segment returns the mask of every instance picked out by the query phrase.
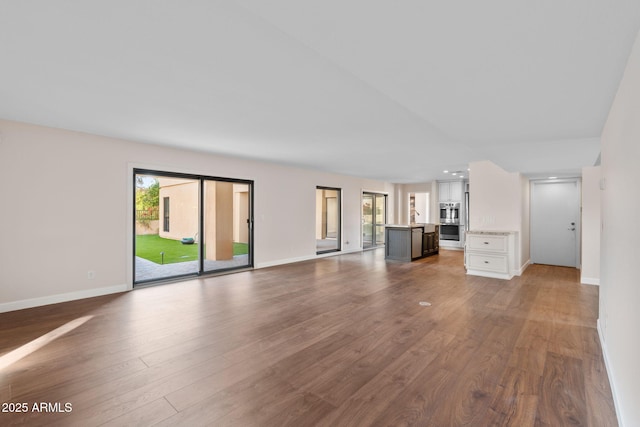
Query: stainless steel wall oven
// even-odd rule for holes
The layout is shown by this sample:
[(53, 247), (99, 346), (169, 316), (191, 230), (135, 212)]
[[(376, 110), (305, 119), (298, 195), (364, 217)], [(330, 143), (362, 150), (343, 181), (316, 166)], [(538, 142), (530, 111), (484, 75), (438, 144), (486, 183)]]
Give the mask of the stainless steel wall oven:
[(439, 204), (440, 210), (440, 222), (444, 224), (445, 223), (458, 224), (460, 220), (460, 202), (444, 202)]

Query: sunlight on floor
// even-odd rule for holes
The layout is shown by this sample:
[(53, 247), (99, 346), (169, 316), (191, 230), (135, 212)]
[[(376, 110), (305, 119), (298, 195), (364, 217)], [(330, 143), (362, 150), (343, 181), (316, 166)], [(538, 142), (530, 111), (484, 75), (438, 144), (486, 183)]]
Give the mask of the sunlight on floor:
[(0, 357), (0, 371), (25, 357), (43, 347), (49, 343), (69, 332), (77, 328), (92, 318), (94, 316), (84, 316), (69, 322), (30, 342)]

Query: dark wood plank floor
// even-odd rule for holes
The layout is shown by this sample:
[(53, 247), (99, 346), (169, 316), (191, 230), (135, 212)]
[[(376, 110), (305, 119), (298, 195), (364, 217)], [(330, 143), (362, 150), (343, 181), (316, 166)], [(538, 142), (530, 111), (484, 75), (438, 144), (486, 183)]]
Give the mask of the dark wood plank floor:
[[(133, 292), (1, 314), (0, 322), (0, 363), (32, 341), (58, 335), (54, 340), (0, 370), (0, 398), (5, 410), (16, 410), (16, 404), (27, 403), (27, 413), (0, 412), (0, 425), (111, 425), (366, 426), (560, 426), (564, 425), (617, 426), (615, 413), (596, 328), (598, 287), (580, 285), (576, 269), (535, 265), (511, 281), (465, 276), (461, 252), (449, 251), (412, 263), (385, 262), (379, 250), (142, 289)], [(42, 413), (32, 410), (42, 402), (49, 404)]]

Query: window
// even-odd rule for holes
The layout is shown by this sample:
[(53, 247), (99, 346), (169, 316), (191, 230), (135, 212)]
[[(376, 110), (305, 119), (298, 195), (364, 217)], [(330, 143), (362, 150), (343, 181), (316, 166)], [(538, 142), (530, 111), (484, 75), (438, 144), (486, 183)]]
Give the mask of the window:
[(169, 232), (170, 230), (170, 198), (168, 197), (164, 197), (163, 200), (163, 231), (165, 232)]

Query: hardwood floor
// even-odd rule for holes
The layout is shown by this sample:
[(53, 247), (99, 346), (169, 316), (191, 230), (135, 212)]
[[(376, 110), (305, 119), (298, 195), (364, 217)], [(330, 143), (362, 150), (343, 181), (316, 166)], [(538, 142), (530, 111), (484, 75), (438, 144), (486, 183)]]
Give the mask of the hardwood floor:
[[(0, 370), (0, 401), (6, 411), (26, 402), (26, 412), (0, 412), (0, 425), (94, 426), (148, 425), (329, 426), (557, 426), (568, 425), (617, 426), (615, 412), (596, 329), (598, 287), (580, 285), (578, 269), (531, 265), (523, 276), (507, 281), (465, 275), (461, 252), (449, 251), (411, 263), (385, 262), (381, 249), (258, 270), (142, 289), (126, 293), (0, 314), (0, 363), (32, 341), (58, 335), (54, 340)], [(50, 405), (37, 413), (41, 401)]]

